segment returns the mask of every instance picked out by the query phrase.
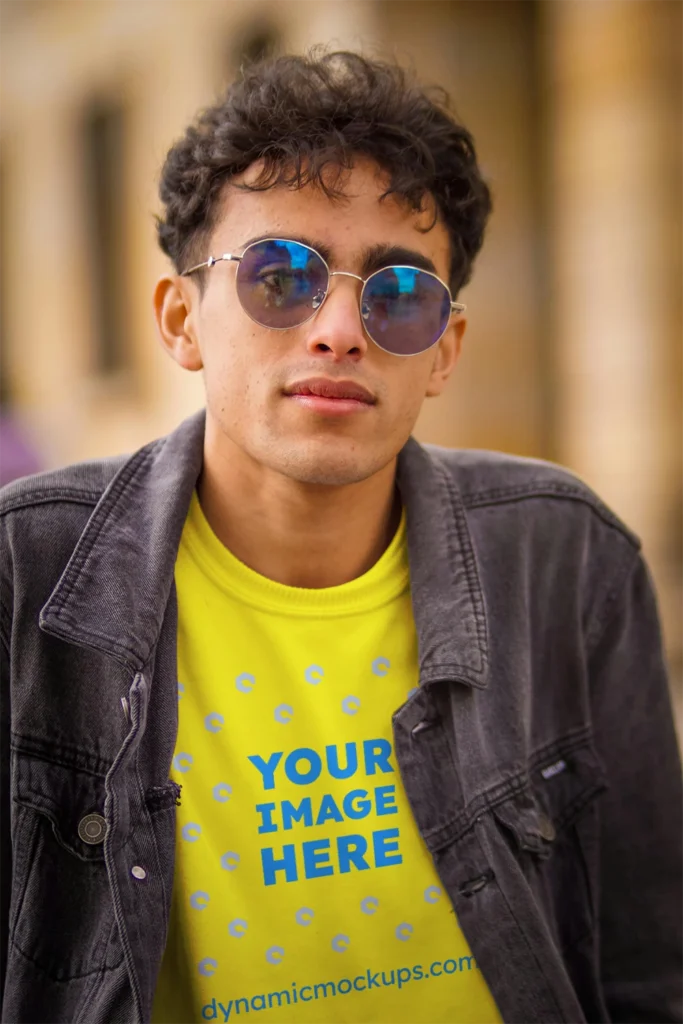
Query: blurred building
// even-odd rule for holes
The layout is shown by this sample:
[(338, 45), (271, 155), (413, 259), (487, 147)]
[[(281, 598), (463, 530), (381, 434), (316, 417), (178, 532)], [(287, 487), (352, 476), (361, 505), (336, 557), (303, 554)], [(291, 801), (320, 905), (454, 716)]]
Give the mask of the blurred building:
[(39, 472), (45, 468), (41, 460), (38, 445), (32, 442), (29, 434), (16, 419), (11, 411), (6, 412), (0, 409), (0, 487), (18, 478)]
[(299, 50), (317, 42), (395, 57), (417, 69), (424, 81), (446, 85), (459, 115), (475, 136), (483, 169), (494, 191), (495, 211), (473, 281), (462, 295), (469, 307), (464, 353), (446, 395), (426, 403), (417, 431), (418, 438), (455, 446), (487, 447), (562, 461), (590, 483), (641, 537), (656, 579), (673, 678), (681, 677), (682, 361), (682, 4), (674, 0), (163, 0), (2, 0), (0, 47), (0, 195), (3, 400), (41, 438), (43, 463), (49, 466), (129, 450), (170, 429), (204, 402), (200, 376), (184, 372), (161, 352), (153, 325), (150, 295), (165, 262), (153, 238), (157, 175), (167, 149), (199, 108), (212, 101), (243, 62), (273, 48)]

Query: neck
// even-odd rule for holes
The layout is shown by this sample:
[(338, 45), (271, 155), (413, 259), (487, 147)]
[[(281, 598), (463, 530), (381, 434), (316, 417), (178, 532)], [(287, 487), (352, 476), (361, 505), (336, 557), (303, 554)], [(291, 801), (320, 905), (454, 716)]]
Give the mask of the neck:
[(400, 521), (401, 507), (395, 483), (396, 459), (367, 480), (348, 485), (330, 486), (303, 484), (254, 462), (237, 449), (218, 455), (205, 443), (203, 468), (197, 486), (198, 496), (204, 514), (214, 533), (236, 558), (261, 575), (285, 585), (306, 588), (323, 588), (337, 586), (355, 579), (370, 569), (386, 549), (394, 535)]

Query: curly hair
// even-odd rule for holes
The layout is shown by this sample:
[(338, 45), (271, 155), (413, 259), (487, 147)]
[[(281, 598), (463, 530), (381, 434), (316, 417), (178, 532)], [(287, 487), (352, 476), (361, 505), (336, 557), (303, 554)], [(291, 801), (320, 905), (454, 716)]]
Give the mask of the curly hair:
[(473, 261), (481, 247), (491, 206), (491, 193), (480, 172), (472, 136), (451, 114), (448, 95), (443, 89), (424, 89), (398, 64), (368, 59), (346, 50), (320, 54), (314, 51), (304, 56), (292, 55), (265, 58), (249, 65), (216, 104), (204, 110), (168, 152), (161, 174), (159, 192), (165, 213), (157, 219), (157, 241), (178, 272), (206, 258), (204, 251), (216, 222), (224, 184), (259, 160), (263, 169), (250, 184), (239, 183), (241, 189), (262, 190), (281, 185), (298, 188), (312, 182), (333, 201), (343, 195), (342, 171), (352, 166), (354, 156), (370, 157), (387, 175), (388, 187), (381, 198), (392, 194), (402, 198), (413, 210), (422, 211), (430, 195), (435, 203), (434, 218), (441, 217), (451, 240), (450, 286), (454, 296), (470, 279)]

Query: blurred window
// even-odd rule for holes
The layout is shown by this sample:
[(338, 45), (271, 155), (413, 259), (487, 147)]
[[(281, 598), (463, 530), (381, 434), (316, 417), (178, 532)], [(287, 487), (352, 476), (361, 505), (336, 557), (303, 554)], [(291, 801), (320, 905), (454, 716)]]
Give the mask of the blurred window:
[(126, 369), (128, 363), (125, 249), (124, 227), (126, 219), (125, 198), (125, 112), (114, 103), (95, 102), (87, 109), (83, 121), (83, 141), (86, 187), (84, 196), (89, 233), (91, 281), (95, 320), (93, 371), (99, 375), (108, 376)]
[(254, 31), (247, 37), (242, 52), (242, 59), (247, 63), (253, 62), (270, 55), (276, 47), (277, 43), (277, 36), (274, 30), (265, 26), (261, 26), (260, 28)]
[(7, 216), (11, 200), (9, 193), (6, 164), (3, 159), (0, 163), (0, 487), (26, 474), (38, 472), (43, 466), (42, 457), (17, 413), (15, 392), (9, 372), (7, 297), (8, 293), (8, 261), (10, 242)]
[(231, 37), (228, 56), (228, 70), (231, 78), (234, 74), (234, 69), (244, 65), (248, 65), (265, 57), (273, 55), (278, 49), (280, 40), (279, 32), (272, 26), (262, 21), (249, 26), (246, 30)]

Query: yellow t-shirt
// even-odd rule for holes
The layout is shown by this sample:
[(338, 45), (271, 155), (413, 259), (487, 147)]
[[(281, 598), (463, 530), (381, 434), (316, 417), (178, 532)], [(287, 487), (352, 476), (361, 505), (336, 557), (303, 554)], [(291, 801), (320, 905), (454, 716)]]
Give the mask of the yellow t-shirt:
[(379, 561), (362, 577), (338, 587), (314, 590), (288, 587), (266, 579), (239, 562), (213, 534), (194, 493), (175, 565), (178, 600), (179, 729), (171, 776), (183, 786), (177, 816), (176, 868), (169, 936), (156, 991), (153, 1019), (156, 1023), (252, 1020), (267, 1022), (452, 1022), (499, 1022), (499, 1013), (465, 940), (410, 811), (393, 753), (391, 717), (417, 686), (417, 644), (410, 599), (405, 514), (394, 539)]

